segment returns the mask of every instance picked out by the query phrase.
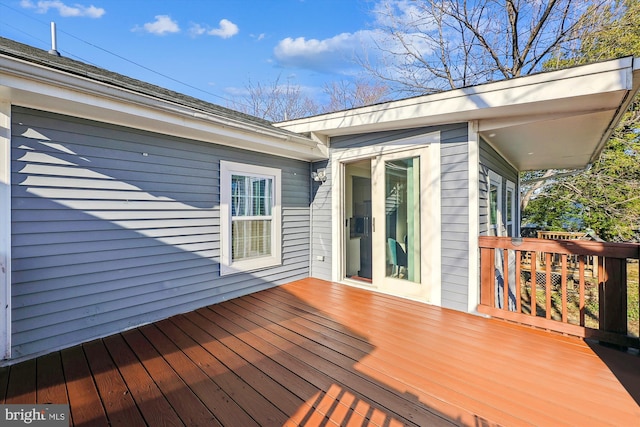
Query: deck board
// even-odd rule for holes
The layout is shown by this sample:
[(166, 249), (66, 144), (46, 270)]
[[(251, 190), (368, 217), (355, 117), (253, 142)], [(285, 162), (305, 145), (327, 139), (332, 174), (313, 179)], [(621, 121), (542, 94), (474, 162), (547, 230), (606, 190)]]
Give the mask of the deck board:
[(37, 376), (37, 396), (36, 400), (38, 404), (48, 404), (68, 401), (67, 390), (65, 386), (64, 375), (62, 368), (61, 353), (57, 352), (38, 358), (36, 362)]
[(130, 349), (121, 335), (114, 335), (103, 340), (114, 362), (127, 385), (137, 408), (148, 425), (176, 426), (183, 425), (179, 417), (147, 372), (134, 352)]
[(30, 360), (13, 367), (9, 375), (9, 380), (5, 400), (5, 404), (17, 404), (22, 403), (31, 404), (35, 404), (37, 399), (36, 374), (36, 360)]
[(102, 341), (94, 341), (83, 345), (83, 347), (99, 393), (100, 393), (109, 422), (111, 426), (133, 427), (142, 426), (146, 424), (140, 413), (137, 409), (124, 380), (117, 369), (106, 348)]
[(633, 425), (640, 417), (640, 357), (573, 338), (504, 322), (452, 311), (386, 295), (314, 279), (305, 279), (188, 313), (8, 367), (0, 368), (0, 398), (3, 403), (70, 403), (73, 425), (124, 425), (327, 426), (519, 425)]
[(193, 361), (158, 328), (154, 325), (149, 325), (140, 329), (144, 335), (165, 358), (170, 365), (198, 397), (216, 417), (222, 425), (230, 425), (234, 422), (243, 426), (257, 426), (256, 422), (236, 403), (208, 376), (201, 370), (197, 363)]
[(95, 386), (94, 380), (88, 365), (82, 346), (78, 346), (61, 351), (61, 355), (62, 363), (66, 381), (72, 421), (75, 426), (108, 426), (109, 423), (104, 410), (101, 398)]

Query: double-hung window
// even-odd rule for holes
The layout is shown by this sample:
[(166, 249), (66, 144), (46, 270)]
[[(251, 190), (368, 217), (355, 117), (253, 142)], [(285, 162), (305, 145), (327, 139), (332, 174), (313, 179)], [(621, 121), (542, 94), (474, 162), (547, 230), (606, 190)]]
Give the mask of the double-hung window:
[(221, 275), (258, 269), (281, 264), (281, 171), (277, 169), (225, 161), (220, 161), (221, 238)]

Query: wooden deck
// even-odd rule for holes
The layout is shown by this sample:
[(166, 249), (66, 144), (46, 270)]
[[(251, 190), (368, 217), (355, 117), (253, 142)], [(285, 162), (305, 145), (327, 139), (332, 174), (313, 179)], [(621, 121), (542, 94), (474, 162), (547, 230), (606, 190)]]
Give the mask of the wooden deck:
[(69, 403), (74, 426), (198, 425), (202, 426), (363, 425), (451, 425), (490, 426), (637, 425), (640, 415), (640, 360), (638, 356), (498, 320), (492, 320), (314, 279), (307, 279), (206, 308), (8, 367), (0, 369), (0, 403)]

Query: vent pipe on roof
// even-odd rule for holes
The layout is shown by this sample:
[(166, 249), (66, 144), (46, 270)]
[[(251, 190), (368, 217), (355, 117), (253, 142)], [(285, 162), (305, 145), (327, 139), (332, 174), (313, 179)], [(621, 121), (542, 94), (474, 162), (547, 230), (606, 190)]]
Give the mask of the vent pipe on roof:
[(57, 43), (56, 26), (55, 22), (51, 22), (51, 44), (52, 42), (51, 50), (48, 51), (48, 53), (53, 55), (60, 56), (61, 56), (59, 52), (57, 50)]

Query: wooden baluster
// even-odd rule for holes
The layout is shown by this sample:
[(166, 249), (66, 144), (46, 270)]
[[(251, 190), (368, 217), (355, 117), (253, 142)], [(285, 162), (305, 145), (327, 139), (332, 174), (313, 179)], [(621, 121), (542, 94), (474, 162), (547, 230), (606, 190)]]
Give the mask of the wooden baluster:
[(503, 309), (509, 312), (509, 270), (508, 266), (509, 262), (509, 249), (503, 249)]
[(579, 258), (579, 306), (580, 322), (580, 326), (585, 326), (585, 270), (586, 256), (582, 255)]
[(546, 284), (545, 288), (546, 294), (546, 319), (552, 319), (551, 312), (551, 277), (552, 253), (545, 253), (546, 275)]
[(517, 250), (515, 253), (515, 278), (516, 300), (516, 312), (521, 314), (521, 266), (522, 256), (521, 251)]
[(530, 301), (531, 310), (530, 314), (533, 316), (537, 316), (537, 271), (536, 271), (538, 255), (537, 252), (532, 252), (531, 255), (532, 262), (530, 267), (531, 271), (531, 285), (530, 290), (531, 294)]
[(568, 301), (567, 288), (568, 288), (567, 283), (567, 255), (562, 253), (561, 258), (561, 286), (562, 308), (562, 322), (567, 323), (568, 321), (568, 309), (567, 305)]
[(598, 325), (599, 329), (603, 329), (604, 322), (604, 318), (603, 318), (601, 313), (603, 304), (603, 286), (604, 288), (603, 282), (605, 275), (604, 271), (604, 267), (605, 257), (599, 257), (601, 256), (595, 257), (594, 255), (594, 259), (597, 259), (597, 267), (598, 273), (597, 280), (599, 305), (598, 320)]
[(495, 303), (495, 272), (494, 268), (495, 256), (495, 250), (491, 248), (481, 248), (481, 290), (480, 303), (485, 306), (489, 307), (493, 307)]

